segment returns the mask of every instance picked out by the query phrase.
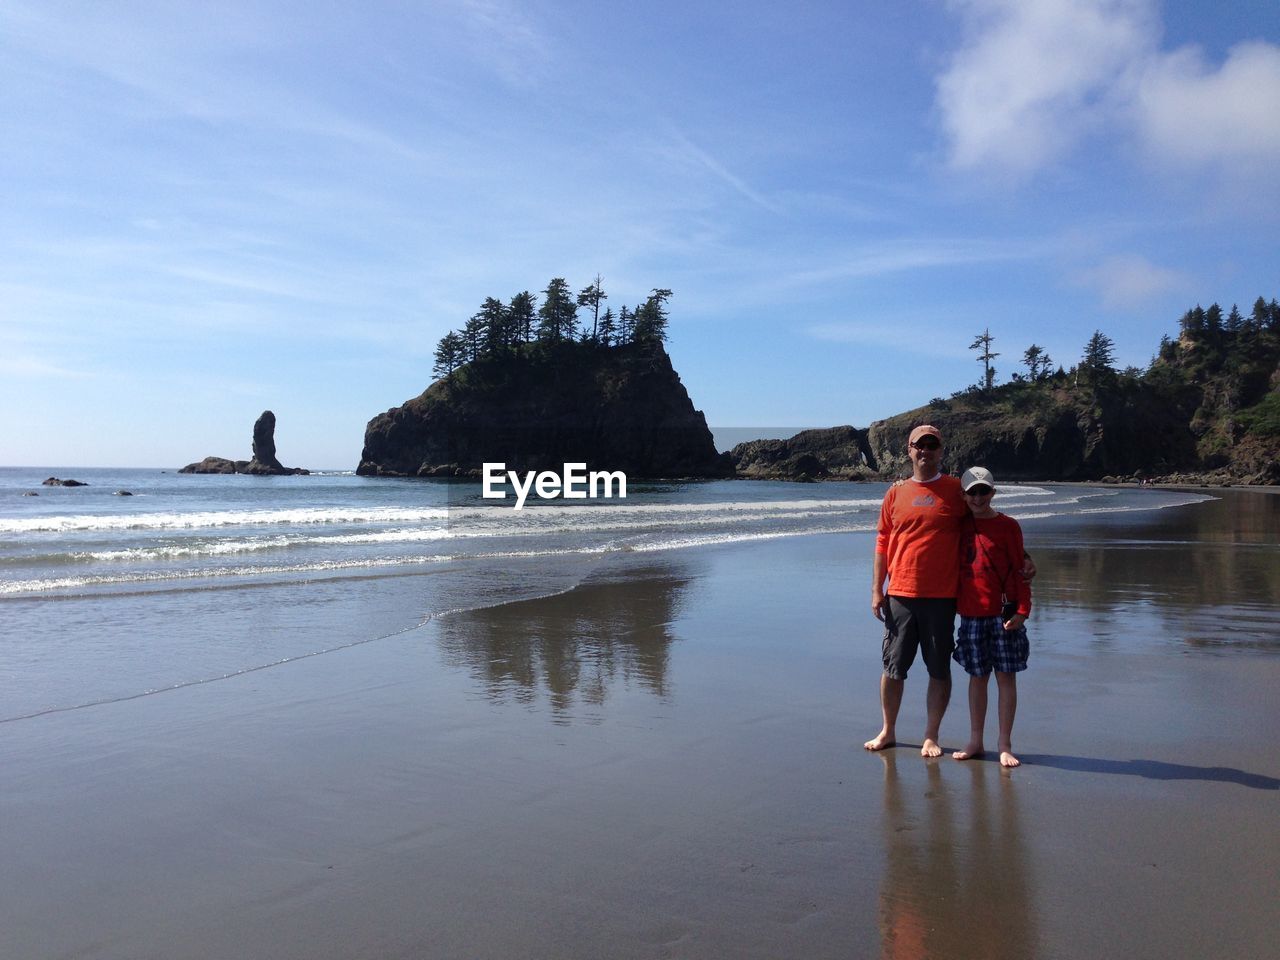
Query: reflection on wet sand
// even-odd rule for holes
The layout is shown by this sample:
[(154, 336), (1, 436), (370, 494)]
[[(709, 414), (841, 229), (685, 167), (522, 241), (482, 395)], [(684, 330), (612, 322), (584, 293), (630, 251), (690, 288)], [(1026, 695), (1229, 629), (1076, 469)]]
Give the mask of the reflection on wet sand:
[(895, 750), (880, 754), (884, 767), (883, 827), (886, 865), (880, 896), (881, 957), (885, 960), (927, 960), (933, 958), (1000, 960), (1027, 960), (1037, 954), (1033, 897), (1026, 851), (1019, 827), (1016, 788), (1011, 774), (990, 763), (972, 762), (962, 765), (912, 760), (910, 769), (900, 773)]
[(1280, 497), (1250, 492), (1214, 491), (1220, 499), (1167, 511), (1115, 515), (1071, 530), (1029, 527), (1040, 572), (1035, 585), (1037, 608), (1032, 618), (1052, 621), (1059, 613), (1093, 616), (1096, 637), (1110, 637), (1118, 614), (1132, 611), (1154, 613), (1162, 622), (1161, 636), (1191, 647), (1274, 650), (1280, 647), (1280, 616), (1273, 602), (1280, 590)]
[(672, 641), (669, 625), (678, 615), (682, 593), (691, 578), (676, 567), (664, 566), (627, 571), (625, 576), (592, 579), (563, 594), (460, 613), (442, 619), (439, 643), (448, 663), (465, 667), (482, 682), (486, 698), (496, 701), (535, 702), (544, 689), (556, 718), (567, 721), (573, 714), (575, 702), (597, 707), (605, 702), (612, 687), (637, 685), (662, 699), (668, 696), (669, 647)]

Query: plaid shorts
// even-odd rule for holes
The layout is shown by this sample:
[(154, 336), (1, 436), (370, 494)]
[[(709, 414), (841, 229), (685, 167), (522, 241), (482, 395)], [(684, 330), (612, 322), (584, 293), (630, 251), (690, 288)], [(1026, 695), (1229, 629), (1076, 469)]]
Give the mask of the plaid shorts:
[(994, 670), (1003, 674), (1026, 670), (1029, 656), (1029, 640), (1024, 626), (1012, 631), (1005, 631), (1001, 617), (969, 617), (961, 616), (953, 658), (972, 676), (987, 676)]

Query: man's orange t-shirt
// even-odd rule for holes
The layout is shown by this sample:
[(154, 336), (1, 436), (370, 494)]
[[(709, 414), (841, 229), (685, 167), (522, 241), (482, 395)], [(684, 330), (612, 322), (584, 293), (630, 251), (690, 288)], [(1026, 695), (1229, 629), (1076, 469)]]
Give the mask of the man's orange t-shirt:
[(935, 598), (952, 598), (958, 596), (961, 525), (967, 511), (959, 479), (944, 475), (925, 483), (911, 479), (890, 488), (883, 499), (875, 552), (885, 554), (889, 582), (887, 594), (908, 597)]

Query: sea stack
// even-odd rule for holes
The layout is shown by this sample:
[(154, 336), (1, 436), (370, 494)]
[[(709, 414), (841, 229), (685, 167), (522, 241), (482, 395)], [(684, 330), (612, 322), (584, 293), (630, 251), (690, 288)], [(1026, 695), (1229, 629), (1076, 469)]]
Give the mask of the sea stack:
[(258, 418), (253, 425), (252, 446), (252, 459), (248, 461), (239, 461), (218, 457), (207, 457), (202, 461), (189, 464), (180, 469), (179, 473), (198, 474), (302, 475), (310, 474), (308, 470), (301, 468), (289, 468), (282, 465), (277, 458), (274, 437), (276, 418), (272, 410), (266, 410)]
[(272, 411), (266, 409), (255, 422), (253, 429), (252, 450), (252, 458), (245, 468), (237, 472), (256, 475), (279, 475), (306, 474), (310, 471), (299, 468), (286, 468), (277, 459), (274, 437), (276, 418)]
[(420, 396), (369, 420), (358, 474), (369, 476), (478, 477), (485, 462), (504, 463), (507, 470), (559, 470), (566, 463), (584, 463), (589, 470), (617, 470), (638, 478), (708, 478), (733, 476), (733, 465), (727, 454), (718, 454), (703, 414), (696, 409), (660, 342), (605, 348), (589, 344), (563, 343), (551, 349), (473, 362), (430, 385)]

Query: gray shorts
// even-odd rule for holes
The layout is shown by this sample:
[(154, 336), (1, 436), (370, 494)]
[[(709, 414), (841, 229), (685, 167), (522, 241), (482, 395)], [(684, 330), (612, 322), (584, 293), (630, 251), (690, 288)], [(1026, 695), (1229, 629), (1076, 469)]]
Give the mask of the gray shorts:
[(912, 598), (889, 595), (885, 611), (885, 634), (883, 644), (884, 674), (891, 679), (904, 681), (919, 649), (931, 678), (950, 681), (950, 664), (955, 645), (954, 638), (956, 603), (955, 598)]

